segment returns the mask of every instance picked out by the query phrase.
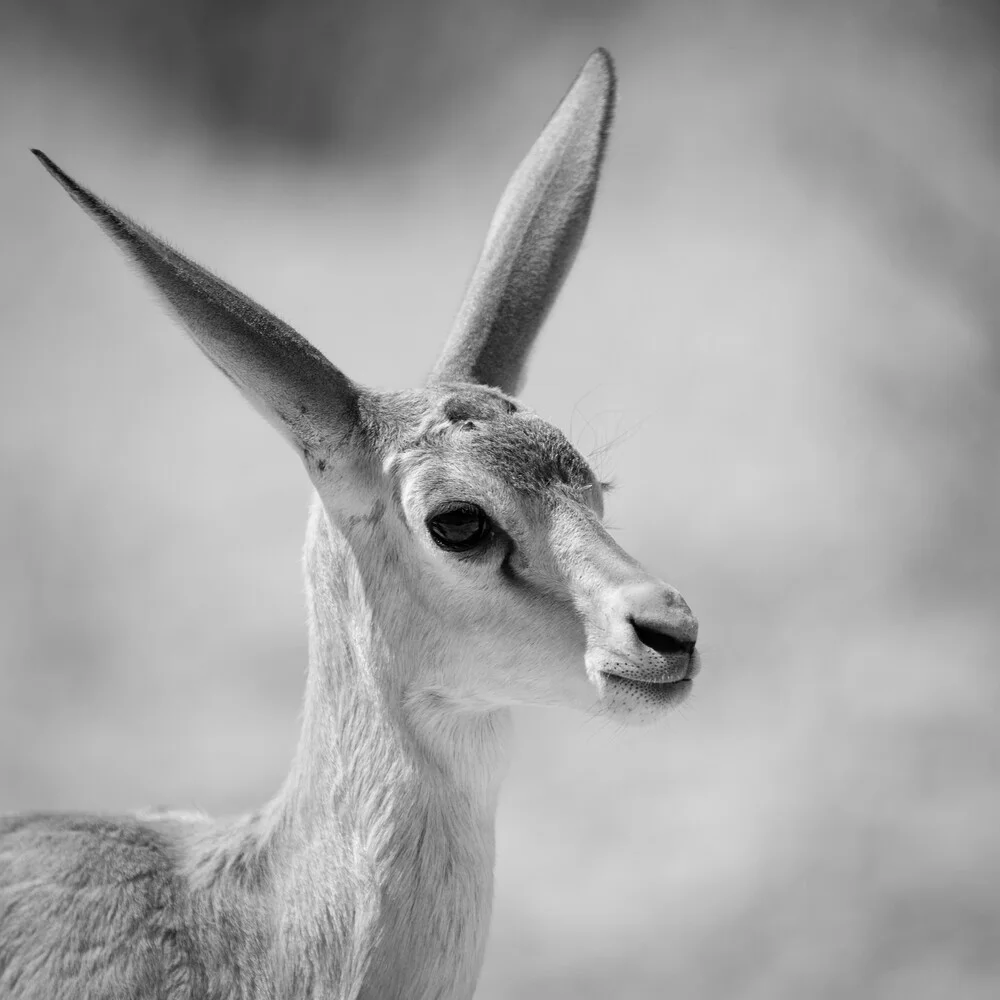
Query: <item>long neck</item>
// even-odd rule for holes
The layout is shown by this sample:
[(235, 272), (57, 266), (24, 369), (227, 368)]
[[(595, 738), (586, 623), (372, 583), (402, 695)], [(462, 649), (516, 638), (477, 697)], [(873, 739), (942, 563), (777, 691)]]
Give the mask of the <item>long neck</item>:
[(408, 680), (419, 675), (422, 626), (405, 620), (407, 609), (392, 581), (364, 524), (350, 540), (332, 527), (318, 503), (311, 517), (306, 559), (310, 628), (310, 655), (304, 723), (293, 769), (269, 816), (277, 879), (285, 896), (282, 924), (290, 982), (301, 974), (294, 963), (304, 963), (312, 977), (339, 984), (338, 997), (470, 998), (482, 963), (492, 899), (496, 798), (504, 767), (503, 741), (510, 722), (507, 713), (463, 713), (413, 689)]

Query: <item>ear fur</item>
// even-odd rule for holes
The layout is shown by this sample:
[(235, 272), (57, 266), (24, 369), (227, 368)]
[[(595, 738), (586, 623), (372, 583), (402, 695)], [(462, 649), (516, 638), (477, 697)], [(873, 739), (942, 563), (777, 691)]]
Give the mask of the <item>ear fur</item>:
[(238, 387), (245, 397), (306, 456), (338, 450), (358, 431), (361, 390), (301, 336), (274, 315), (114, 209), (72, 179), (40, 150), (31, 151), (77, 202), (136, 263), (174, 311), (204, 354)]
[(516, 170), (496, 210), (480, 258), (446, 346), (430, 377), (432, 381), (468, 381), (496, 387), (514, 394), (523, 383), (525, 365), (531, 347), (573, 261), (589, 219), (599, 177), (615, 103), (615, 73), (610, 55), (602, 48), (594, 52), (524, 160)]

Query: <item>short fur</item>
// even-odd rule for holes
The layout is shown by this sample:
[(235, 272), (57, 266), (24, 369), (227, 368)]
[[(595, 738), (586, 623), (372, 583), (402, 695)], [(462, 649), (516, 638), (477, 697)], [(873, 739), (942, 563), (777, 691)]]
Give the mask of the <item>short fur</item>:
[[(306, 542), (309, 661), (302, 733), (290, 774), (274, 800), (258, 812), (225, 822), (171, 811), (112, 817), (41, 814), (0, 818), (0, 996), (17, 1000), (147, 997), (168, 1000), (307, 1000), (456, 1000), (472, 996), (484, 953), (492, 896), (495, 812), (513, 704), (557, 704), (601, 711), (627, 722), (656, 717), (686, 694), (696, 669), (696, 621), (676, 591), (648, 575), (610, 539), (602, 524), (601, 484), (564, 436), (504, 392), (518, 384), (531, 343), (579, 242), (592, 203), (613, 101), (613, 73), (606, 52), (592, 56), (505, 195), (455, 330), (426, 389), (384, 394), (358, 386), (273, 315), (108, 206), (39, 153), (48, 170), (130, 255), (173, 308), (204, 353), (297, 448), (316, 489)], [(492, 527), (475, 550), (457, 554), (436, 545), (427, 524), (460, 505), (478, 507)]]

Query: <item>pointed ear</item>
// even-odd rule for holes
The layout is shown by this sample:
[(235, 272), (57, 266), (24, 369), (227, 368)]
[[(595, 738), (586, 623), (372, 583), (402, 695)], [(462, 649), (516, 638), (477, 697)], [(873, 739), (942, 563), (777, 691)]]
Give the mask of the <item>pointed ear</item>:
[(605, 49), (594, 52), (509, 183), (495, 213), (480, 258), (445, 349), (431, 376), (431, 381), (469, 381), (497, 387), (511, 394), (523, 384), (523, 372), (530, 349), (573, 261), (590, 216), (614, 109), (615, 79), (613, 63)]
[(75, 182), (39, 150), (31, 151), (77, 202), (136, 263), (168, 303), (206, 356), (238, 387), (245, 397), (306, 456), (340, 449), (358, 428), (360, 390), (316, 349), (278, 318), (114, 209)]

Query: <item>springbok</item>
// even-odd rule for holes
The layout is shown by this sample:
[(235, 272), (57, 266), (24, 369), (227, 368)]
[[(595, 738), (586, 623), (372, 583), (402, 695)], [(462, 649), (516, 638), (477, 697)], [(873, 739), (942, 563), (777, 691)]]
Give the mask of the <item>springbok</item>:
[(495, 813), (513, 705), (567, 705), (629, 722), (653, 719), (686, 697), (698, 666), (696, 618), (676, 591), (648, 574), (610, 538), (602, 524), (602, 484), (564, 435), (515, 400), (531, 345), (576, 253), (590, 214), (613, 110), (615, 86), (611, 57), (599, 49), (590, 58), (503, 194), (453, 331), (424, 389), (382, 393), (355, 384), (286, 324), (82, 188), (41, 152), (34, 153), (67, 191), (138, 264), (209, 358), (296, 448), (315, 488), (305, 547), (309, 640), (304, 722), (291, 773), (272, 802), (250, 815), (217, 823), (197, 814), (159, 812), (120, 816), (38, 814), (0, 818), (0, 997), (40, 1000), (95, 998), (393, 998), (450, 1000), (472, 996), (483, 958), (492, 899)]

